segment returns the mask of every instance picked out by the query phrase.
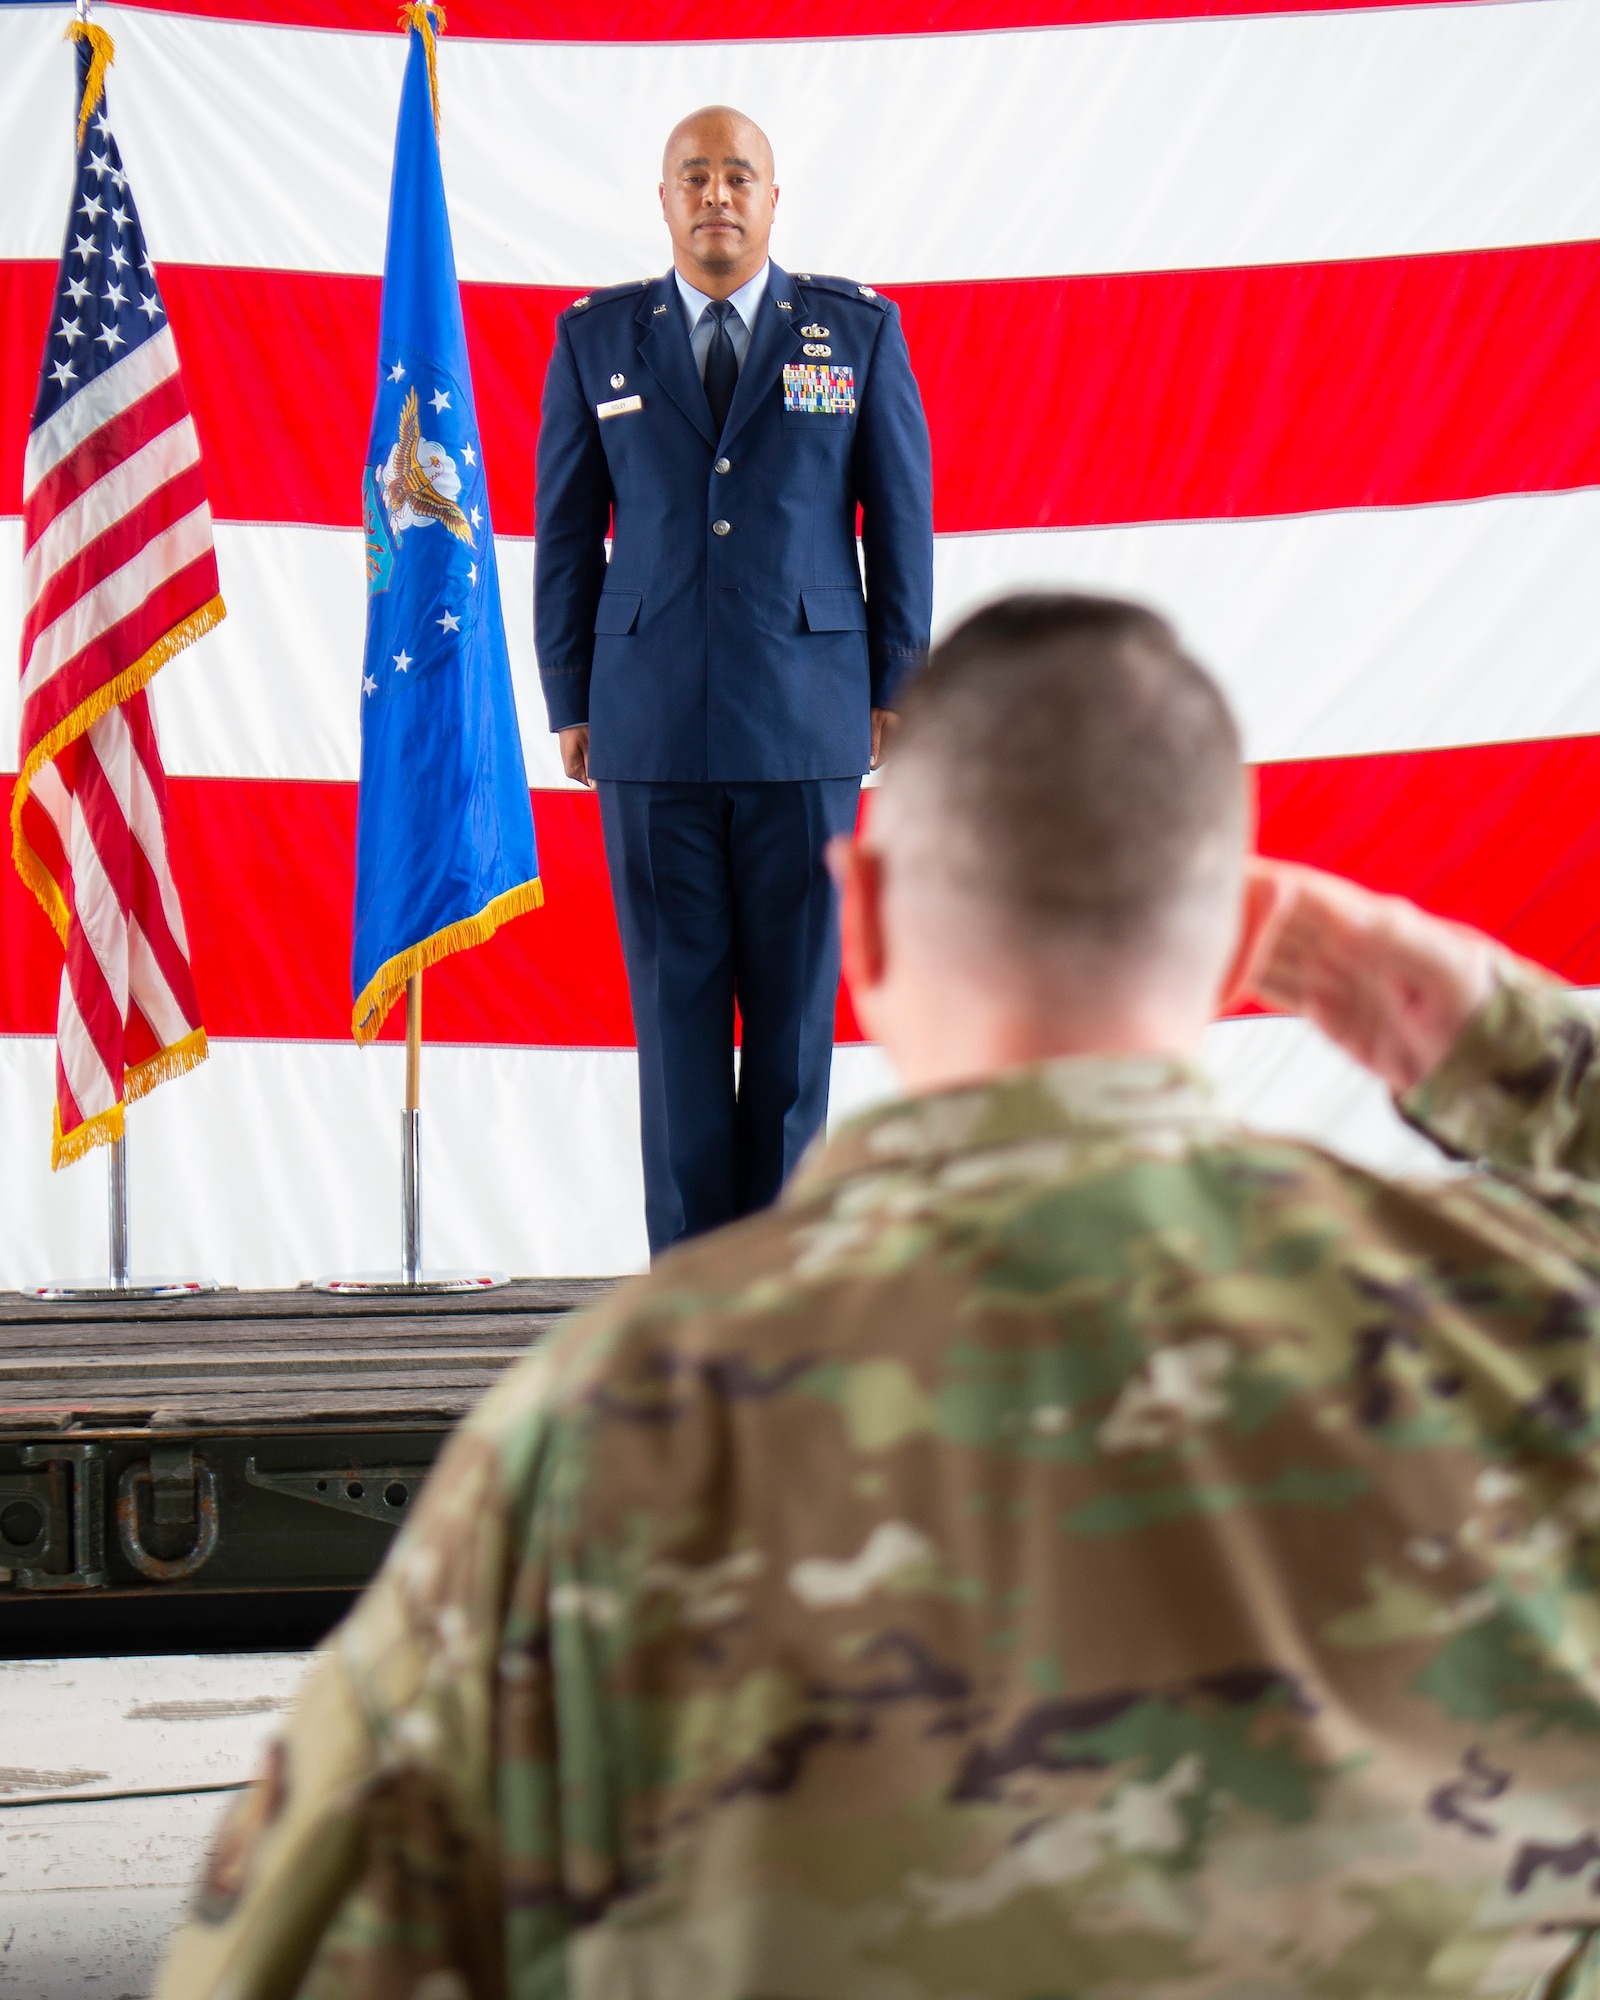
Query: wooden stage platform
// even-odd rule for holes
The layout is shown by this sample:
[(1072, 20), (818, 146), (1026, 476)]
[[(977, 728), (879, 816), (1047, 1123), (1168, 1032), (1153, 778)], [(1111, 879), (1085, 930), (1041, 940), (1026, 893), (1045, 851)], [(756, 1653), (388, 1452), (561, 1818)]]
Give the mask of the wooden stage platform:
[(0, 1657), (302, 1648), (321, 1637), (377, 1566), (450, 1428), (487, 1386), (557, 1319), (605, 1291), (610, 1280), (518, 1281), (492, 1291), (334, 1296), (312, 1291), (226, 1292), (158, 1300), (37, 1301), (0, 1293)]

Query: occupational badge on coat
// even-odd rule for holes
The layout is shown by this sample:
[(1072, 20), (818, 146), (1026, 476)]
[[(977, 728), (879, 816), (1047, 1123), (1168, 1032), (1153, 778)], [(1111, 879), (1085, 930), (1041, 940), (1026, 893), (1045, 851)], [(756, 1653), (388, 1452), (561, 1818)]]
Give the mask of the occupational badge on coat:
[(815, 340), (827, 340), (830, 336), (830, 329), (823, 325), (814, 322), (801, 328), (801, 333), (806, 339)]
[(784, 411), (816, 415), (851, 415), (857, 411), (853, 365), (827, 366), (806, 363), (789, 363), (783, 368)]
[(803, 351), (806, 357), (824, 359), (832, 356), (832, 347), (824, 342), (809, 341), (803, 344)]

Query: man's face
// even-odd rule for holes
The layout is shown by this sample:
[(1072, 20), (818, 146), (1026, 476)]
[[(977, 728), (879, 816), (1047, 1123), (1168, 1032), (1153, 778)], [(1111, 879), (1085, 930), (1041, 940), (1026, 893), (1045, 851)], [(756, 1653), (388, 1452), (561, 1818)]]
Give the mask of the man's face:
[(754, 275), (765, 260), (778, 195), (770, 150), (760, 130), (745, 120), (716, 116), (689, 122), (677, 129), (668, 141), (660, 190), (663, 211), (673, 243), (675, 263), (685, 277), (712, 296), (724, 296)]

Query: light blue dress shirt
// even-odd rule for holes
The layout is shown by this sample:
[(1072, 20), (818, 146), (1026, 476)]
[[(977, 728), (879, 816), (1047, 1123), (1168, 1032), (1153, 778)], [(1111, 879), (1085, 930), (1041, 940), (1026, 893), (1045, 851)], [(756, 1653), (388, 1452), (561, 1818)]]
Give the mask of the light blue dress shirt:
[[(765, 262), (757, 274), (730, 296), (729, 303), (735, 308), (728, 324), (729, 337), (741, 370), (750, 344), (754, 319), (767, 286), (770, 264)], [(687, 318), (697, 369), (703, 379), (709, 348), (716, 322), (704, 310), (714, 301), (691, 285), (674, 269), (674, 275)]]

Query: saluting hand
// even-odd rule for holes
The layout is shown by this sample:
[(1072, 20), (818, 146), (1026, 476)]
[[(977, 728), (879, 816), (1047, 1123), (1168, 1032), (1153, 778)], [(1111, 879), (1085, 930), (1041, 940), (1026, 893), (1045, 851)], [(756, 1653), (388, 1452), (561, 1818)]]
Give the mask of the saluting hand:
[(1251, 897), (1270, 901), (1253, 957), (1243, 973), (1243, 987), (1271, 1006), (1306, 1017), (1400, 1096), (1414, 1087), (1446, 1056), (1471, 1018), (1491, 995), (1499, 947), (1470, 928), (1429, 915), (1405, 899), (1378, 895), (1337, 877), (1310, 868), (1256, 858), (1251, 864)]

